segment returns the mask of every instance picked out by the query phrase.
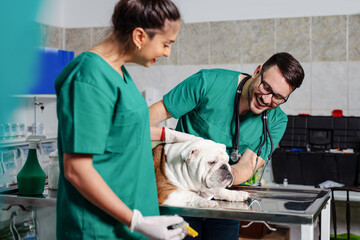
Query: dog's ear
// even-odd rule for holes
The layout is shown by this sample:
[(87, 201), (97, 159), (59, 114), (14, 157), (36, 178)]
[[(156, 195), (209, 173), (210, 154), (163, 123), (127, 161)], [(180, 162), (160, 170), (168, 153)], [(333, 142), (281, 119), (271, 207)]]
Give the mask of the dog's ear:
[(181, 157), (183, 161), (187, 163), (189, 162), (191, 158), (195, 157), (196, 153), (197, 155), (198, 149), (193, 147), (188, 147), (190, 148), (187, 148), (183, 151), (181, 153)]
[(222, 151), (226, 151), (226, 145), (218, 143), (219, 146)]

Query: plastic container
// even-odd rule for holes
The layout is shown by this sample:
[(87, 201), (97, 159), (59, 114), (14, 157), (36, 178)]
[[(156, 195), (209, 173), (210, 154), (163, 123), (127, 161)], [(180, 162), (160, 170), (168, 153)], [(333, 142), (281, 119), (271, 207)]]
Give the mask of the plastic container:
[(58, 185), (59, 173), (59, 166), (58, 155), (57, 150), (55, 151), (50, 153), (49, 157), (50, 159), (49, 165), (48, 180), (48, 188), (52, 190), (57, 190)]
[(23, 167), (17, 176), (18, 188), (20, 195), (40, 195), (43, 193), (45, 185), (46, 175), (39, 163), (36, 150), (38, 144), (41, 140), (45, 138), (45, 136), (31, 135), (25, 140), (31, 143), (30, 144), (28, 155), (25, 163)]

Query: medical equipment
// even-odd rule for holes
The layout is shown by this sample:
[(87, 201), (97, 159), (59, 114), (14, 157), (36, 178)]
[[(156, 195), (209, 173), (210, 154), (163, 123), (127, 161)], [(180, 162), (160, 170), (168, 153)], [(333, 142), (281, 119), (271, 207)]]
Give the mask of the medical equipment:
[(194, 238), (198, 236), (198, 232), (194, 230), (194, 229), (190, 227), (188, 223), (185, 221), (184, 221), (180, 223), (172, 226), (174, 229), (179, 227), (183, 229), (184, 232), (186, 232), (186, 234)]
[[(240, 160), (241, 156), (239, 152), (239, 139), (240, 123), (239, 108), (241, 92), (244, 85), (247, 80), (251, 78), (251, 75), (245, 74), (246, 76), (240, 83), (238, 87), (236, 92), (234, 108), (236, 115), (235, 114), (236, 119), (235, 124), (236, 122), (235, 129), (235, 136), (233, 140), (233, 151), (230, 156), (230, 159), (235, 163), (236, 163)], [(267, 111), (262, 112), (263, 130), (263, 140), (257, 152), (257, 156), (255, 165), (254, 170), (252, 176), (255, 174), (259, 156), (260, 156), (262, 147), (263, 147), (267, 140), (267, 134), (269, 137), (271, 145), (271, 149), (269, 155), (268, 160), (265, 165), (259, 180), (259, 187), (261, 184), (261, 180), (263, 176), (266, 167), (271, 158), (273, 151), (273, 143), (271, 135), (268, 128), (267, 119)]]

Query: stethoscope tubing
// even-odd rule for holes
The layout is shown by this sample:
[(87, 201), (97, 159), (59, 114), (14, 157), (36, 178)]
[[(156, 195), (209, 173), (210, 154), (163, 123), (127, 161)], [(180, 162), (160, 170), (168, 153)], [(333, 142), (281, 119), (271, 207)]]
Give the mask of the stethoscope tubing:
[(233, 150), (237, 153), (238, 153), (239, 145), (239, 140), (240, 122), (240, 118), (239, 113), (240, 109), (239, 108), (241, 92), (242, 92), (242, 89), (246, 81), (252, 77), (246, 73), (246, 76), (240, 83), (237, 89), (236, 93), (234, 107), (235, 105), (235, 137), (233, 140)]
[[(240, 158), (241, 156), (238, 151), (239, 151), (239, 147), (240, 125), (240, 121), (239, 110), (240, 112), (239, 106), (242, 89), (246, 81), (252, 77), (246, 73), (246, 76), (240, 83), (237, 89), (236, 93), (234, 107), (235, 105), (235, 136), (233, 140), (233, 152), (230, 159), (234, 162), (237, 162)], [(273, 151), (273, 142), (269, 129), (267, 119), (267, 111), (262, 112), (263, 132), (263, 140), (257, 152), (257, 156), (254, 171), (252, 175), (252, 177), (255, 173), (258, 161), (258, 159), (261, 154), (261, 150), (266, 142), (267, 142), (267, 135), (269, 136), (271, 147), (268, 159), (266, 162), (259, 180), (259, 187), (261, 184), (261, 180), (263, 176), (266, 167), (271, 159)], [(236, 156), (234, 159), (233, 154), (234, 152)]]

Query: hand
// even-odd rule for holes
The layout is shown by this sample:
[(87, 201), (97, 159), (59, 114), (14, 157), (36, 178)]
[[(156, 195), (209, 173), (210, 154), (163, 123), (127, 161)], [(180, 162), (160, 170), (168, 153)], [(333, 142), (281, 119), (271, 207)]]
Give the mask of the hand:
[(178, 216), (157, 216), (143, 217), (139, 210), (134, 209), (130, 228), (131, 232), (135, 231), (140, 233), (146, 237), (152, 240), (179, 240), (183, 239), (186, 235), (181, 228), (169, 229), (167, 227), (180, 223), (184, 221), (182, 217)]
[(166, 128), (165, 129), (165, 143), (172, 143), (189, 141), (194, 140), (201, 140), (204, 138), (194, 136), (194, 135), (189, 134), (173, 130)]

